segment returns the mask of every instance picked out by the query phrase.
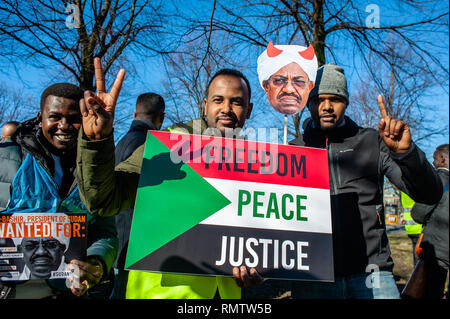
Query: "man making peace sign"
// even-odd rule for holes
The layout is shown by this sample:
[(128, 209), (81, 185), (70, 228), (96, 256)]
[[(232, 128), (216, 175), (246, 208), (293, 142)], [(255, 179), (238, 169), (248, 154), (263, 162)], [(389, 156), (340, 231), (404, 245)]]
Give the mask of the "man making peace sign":
[(318, 70), (315, 87), (310, 93), (308, 105), (312, 120), (305, 124), (304, 136), (290, 143), (302, 146), (328, 148), (329, 164), (335, 281), (331, 283), (305, 282), (294, 283), (292, 298), (340, 298), (377, 299), (400, 298), (392, 273), (393, 261), (391, 257), (384, 219), (383, 198), (383, 184), (385, 176), (398, 188), (417, 202), (432, 204), (437, 203), (442, 195), (442, 184), (423, 153), (412, 141), (408, 124), (400, 120), (391, 118), (387, 112), (381, 96), (377, 97), (381, 115), (378, 130), (360, 127), (344, 114), (349, 103), (346, 79), (342, 68), (334, 64), (326, 64)]
[[(107, 216), (116, 214), (134, 205), (144, 149), (144, 145), (138, 148), (114, 169), (114, 151), (113, 126), (115, 109), (126, 71), (120, 70), (109, 92), (106, 91), (104, 76), (100, 60), (95, 57), (94, 62), (97, 93), (86, 91), (80, 103), (83, 129), (78, 137), (77, 177), (80, 189), (80, 196), (86, 206), (93, 214)], [(139, 271), (130, 271), (126, 287), (126, 298), (174, 298), (181, 299), (221, 297), (227, 299), (241, 298), (241, 287), (251, 287), (261, 283), (262, 279), (255, 269), (242, 266), (233, 268), (233, 278), (223, 277), (186, 275), (166, 273), (151, 273)], [(205, 99), (205, 116), (206, 120), (202, 120), (202, 126), (217, 129), (222, 135), (227, 129), (240, 128), (250, 116), (252, 107), (250, 100), (250, 87), (247, 80), (243, 74), (234, 70), (223, 70), (216, 73), (209, 82)]]

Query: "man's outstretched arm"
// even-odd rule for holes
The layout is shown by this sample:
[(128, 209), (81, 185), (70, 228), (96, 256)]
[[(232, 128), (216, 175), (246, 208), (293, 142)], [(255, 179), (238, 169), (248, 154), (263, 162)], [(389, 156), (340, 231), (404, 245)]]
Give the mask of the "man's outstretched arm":
[(79, 133), (77, 159), (77, 174), (80, 196), (85, 205), (91, 213), (103, 216), (112, 216), (133, 205), (136, 194), (143, 151), (137, 151), (128, 159), (135, 160), (116, 172), (114, 166), (114, 149), (113, 126), (115, 109), (125, 75), (125, 70), (120, 69), (109, 93), (106, 89), (103, 70), (99, 58), (94, 58), (94, 66), (97, 92), (85, 91), (84, 99), (80, 100), (80, 109), (82, 116), (82, 128)]

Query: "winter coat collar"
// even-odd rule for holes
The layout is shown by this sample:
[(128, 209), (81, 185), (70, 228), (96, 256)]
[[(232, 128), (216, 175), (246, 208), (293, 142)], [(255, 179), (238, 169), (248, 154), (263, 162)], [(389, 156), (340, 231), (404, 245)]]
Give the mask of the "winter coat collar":
[(327, 140), (337, 142), (342, 141), (345, 139), (356, 135), (360, 128), (351, 118), (344, 116), (345, 124), (329, 131), (324, 131), (319, 128), (314, 127), (314, 122), (311, 120), (306, 126), (303, 138), (306, 146), (310, 146), (326, 148)]
[(157, 130), (156, 126), (150, 121), (147, 120), (142, 118), (136, 118), (132, 121), (129, 132), (130, 131), (141, 130), (149, 131), (147, 130)]

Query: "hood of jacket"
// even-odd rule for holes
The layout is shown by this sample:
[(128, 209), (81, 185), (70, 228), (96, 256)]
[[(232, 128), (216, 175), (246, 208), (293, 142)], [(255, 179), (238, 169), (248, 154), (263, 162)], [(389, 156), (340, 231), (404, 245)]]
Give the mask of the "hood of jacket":
[[(55, 172), (55, 165), (51, 150), (52, 146), (44, 136), (38, 120), (33, 118), (19, 124), (15, 132), (12, 137), (13, 142), (19, 145), (22, 151), (22, 159), (29, 153), (34, 156), (37, 160), (52, 177)], [(76, 162), (76, 147), (64, 153), (54, 155), (60, 156), (62, 168), (64, 172), (63, 186), (59, 191), (63, 194), (72, 189), (74, 185)]]
[(24, 158), (27, 153), (31, 153), (41, 164), (53, 174), (54, 170), (54, 161), (52, 157), (50, 152), (46, 146), (44, 140), (46, 139), (43, 135), (42, 130), (39, 126), (39, 122), (35, 117), (19, 124), (15, 132), (12, 137), (12, 140), (21, 147)]

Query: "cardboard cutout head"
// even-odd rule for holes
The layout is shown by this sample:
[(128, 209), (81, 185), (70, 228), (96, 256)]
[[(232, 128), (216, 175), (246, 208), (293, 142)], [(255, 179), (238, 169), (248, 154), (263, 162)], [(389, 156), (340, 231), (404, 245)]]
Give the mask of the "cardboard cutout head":
[(309, 92), (313, 89), (318, 67), (318, 63), (312, 46), (306, 47), (295, 45), (278, 45), (276, 48), (270, 41), (265, 51), (258, 57), (257, 66), (258, 77), (261, 85), (265, 91), (270, 104), (278, 112), (288, 115), (292, 115), (302, 111), (308, 101)]

